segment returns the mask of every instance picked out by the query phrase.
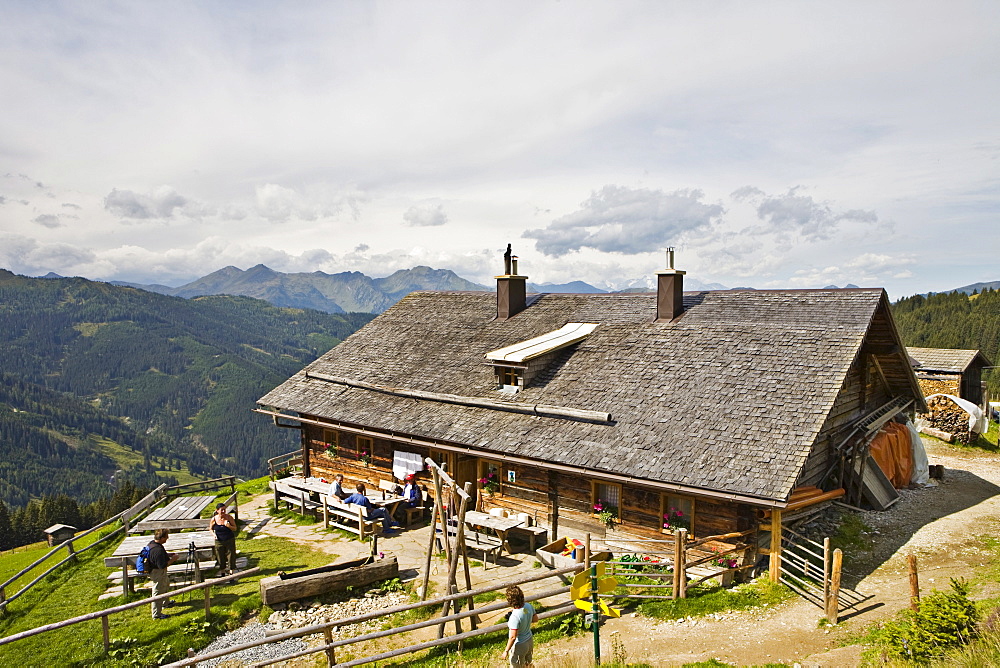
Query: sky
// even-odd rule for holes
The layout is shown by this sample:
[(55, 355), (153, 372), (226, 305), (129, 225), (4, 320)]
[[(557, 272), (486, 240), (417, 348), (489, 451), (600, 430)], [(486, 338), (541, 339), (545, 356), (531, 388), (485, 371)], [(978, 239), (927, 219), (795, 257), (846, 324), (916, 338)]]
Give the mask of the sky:
[(177, 286), (230, 264), (245, 269), (262, 262), (277, 271), (362, 271), (375, 278), (419, 264), (449, 270), (486, 285), (502, 270), (502, 253), (509, 242), (532, 283), (584, 281), (606, 289), (650, 284), (671, 246), (689, 287), (710, 284), (763, 288), (885, 287), (893, 298), (999, 279), (1000, 230), (1000, 2), (608, 2), (517, 0), (462, 2), (18, 2), (0, 0), (0, 267), (25, 275), (56, 274)]

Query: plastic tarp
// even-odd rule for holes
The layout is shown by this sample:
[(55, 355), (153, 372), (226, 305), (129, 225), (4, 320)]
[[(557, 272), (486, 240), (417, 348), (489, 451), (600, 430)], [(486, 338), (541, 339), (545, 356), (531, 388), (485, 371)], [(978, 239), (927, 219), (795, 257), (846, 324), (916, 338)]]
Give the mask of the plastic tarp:
[(988, 419), (983, 410), (978, 406), (966, 400), (953, 395), (943, 394), (934, 394), (925, 398), (928, 400), (938, 396), (942, 396), (951, 400), (969, 415), (969, 430), (974, 433), (979, 434), (985, 433), (988, 428)]
[(890, 422), (885, 425), (872, 441), (870, 447), (870, 454), (894, 487), (899, 488), (906, 487), (910, 483), (913, 467), (912, 445), (909, 430), (906, 425)]
[(913, 423), (907, 420), (906, 426), (910, 434), (910, 438), (912, 446), (913, 464), (913, 470), (911, 478), (911, 483), (922, 485), (926, 485), (929, 480), (929, 463), (925, 447), (917, 429)]

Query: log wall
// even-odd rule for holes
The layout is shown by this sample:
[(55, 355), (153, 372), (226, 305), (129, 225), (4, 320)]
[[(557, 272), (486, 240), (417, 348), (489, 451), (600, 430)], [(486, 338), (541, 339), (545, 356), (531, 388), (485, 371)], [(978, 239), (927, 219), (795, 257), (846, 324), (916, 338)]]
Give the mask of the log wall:
[[(501, 490), (493, 495), (481, 494), (480, 510), (503, 508), (512, 513), (528, 513), (538, 525), (550, 527), (554, 516), (549, 493), (556, 492), (559, 531), (589, 532), (598, 537), (604, 537), (605, 528), (593, 511), (593, 479), (587, 476), (548, 471), (542, 467), (501, 462), (498, 473), (501, 481)], [(356, 435), (340, 431), (337, 454), (325, 452), (324, 429), (307, 423), (303, 428), (312, 476), (332, 480), (336, 473), (345, 475), (344, 487), (349, 493), (358, 482), (362, 482), (370, 489), (377, 489), (378, 480), (391, 480), (393, 452), (399, 450), (418, 453), (422, 458), (431, 455), (427, 447), (374, 438), (370, 463), (366, 464), (359, 459)], [(651, 538), (662, 538), (661, 491), (636, 485), (622, 485), (617, 530)], [(751, 507), (690, 495), (695, 504), (693, 535), (712, 535), (744, 530), (752, 527), (755, 516)], [(430, 487), (430, 472), (424, 471), (417, 474), (418, 483)], [(514, 483), (508, 482), (508, 471), (514, 471)]]

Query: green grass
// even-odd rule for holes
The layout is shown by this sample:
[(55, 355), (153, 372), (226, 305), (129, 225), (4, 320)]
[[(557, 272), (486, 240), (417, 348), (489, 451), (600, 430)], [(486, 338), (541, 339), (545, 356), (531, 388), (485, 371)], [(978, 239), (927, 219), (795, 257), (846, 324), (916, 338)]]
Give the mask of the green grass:
[(791, 598), (792, 592), (782, 585), (769, 582), (763, 577), (727, 590), (717, 585), (698, 586), (688, 590), (687, 598), (674, 600), (644, 600), (636, 606), (639, 613), (645, 616), (664, 620), (703, 616), (713, 613), (734, 610), (742, 610), (775, 605)]
[[(241, 554), (249, 557), (251, 566), (260, 566), (262, 574), (213, 589), (211, 614), (206, 625), (201, 592), (181, 596), (174, 608), (168, 608), (171, 618), (153, 623), (147, 604), (110, 617), (110, 636), (117, 643), (112, 657), (103, 653), (100, 621), (85, 622), (0, 647), (0, 666), (102, 666), (147, 665), (181, 658), (189, 647), (201, 648), (215, 637), (240, 624), (241, 620), (258, 613), (265, 616), (272, 611), (261, 605), (258, 578), (276, 574), (278, 570), (295, 570), (323, 565), (333, 561), (335, 557), (274, 537), (248, 539), (240, 537), (237, 544)], [(112, 539), (108, 547), (101, 546), (82, 555), (77, 566), (60, 568), (28, 594), (11, 605), (8, 614), (0, 619), (0, 637), (122, 604), (121, 598), (98, 602), (96, 597), (104, 591), (109, 569), (103, 565), (103, 558), (111, 553), (118, 540)], [(0, 562), (0, 568), (10, 571), (6, 555)], [(133, 595), (129, 600), (141, 600), (143, 595)]]
[[(115, 461), (119, 468), (127, 470), (143, 463), (143, 454), (135, 451), (112, 440), (95, 436), (93, 440), (99, 451)], [(201, 481), (203, 478), (192, 475), (189, 470), (186, 462), (181, 462), (181, 468), (163, 471), (157, 469), (153, 471), (160, 477), (175, 477), (180, 485)]]

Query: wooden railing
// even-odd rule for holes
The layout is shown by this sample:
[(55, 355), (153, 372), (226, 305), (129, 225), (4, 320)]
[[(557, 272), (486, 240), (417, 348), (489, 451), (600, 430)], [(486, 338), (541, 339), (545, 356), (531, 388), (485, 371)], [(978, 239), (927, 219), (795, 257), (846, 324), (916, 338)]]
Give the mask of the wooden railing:
[(173, 486), (166, 489), (166, 498), (193, 493), (207, 491), (213, 491), (225, 487), (229, 487), (231, 491), (235, 492), (235, 485), (237, 480), (235, 476), (225, 476), (225, 477)]
[[(7, 605), (23, 595), (57, 568), (68, 561), (73, 560), (80, 554), (90, 549), (123, 531), (127, 533), (130, 520), (147, 510), (159, 500), (167, 487), (164, 483), (130, 508), (125, 510), (97, 525), (59, 544), (42, 557), (23, 569), (0, 585), (0, 612), (5, 611)], [(63, 548), (67, 549), (68, 555), (57, 563), (46, 570), (12, 596), (6, 597), (6, 589), (20, 578), (48, 560)], [(80, 550), (74, 550), (73, 543), (88, 535), (112, 524), (121, 520), (122, 526), (95, 541), (95, 542)]]
[(155, 601), (167, 600), (171, 597), (201, 589), (204, 589), (205, 599), (204, 606), (206, 617), (210, 614), (211, 599), (210, 588), (214, 585), (238, 578), (259, 574), (260, 568), (255, 568), (206, 581), (171, 591), (171, 592), (83, 615), (0, 638), (0, 645), (6, 644), (51, 631), (63, 628), (91, 620), (100, 619), (102, 623), (102, 633), (105, 652), (110, 648), (109, 619), (111, 615), (149, 604)]
[(301, 466), (303, 463), (301, 450), (296, 450), (268, 459), (267, 462), (270, 480), (277, 480), (277, 474), (284, 469), (292, 469), (297, 466)]
[[(462, 620), (506, 608), (507, 604), (503, 602), (430, 619), (421, 622), (333, 641), (332, 633), (333, 629), (425, 607), (445, 605), (457, 600), (504, 589), (510, 585), (520, 585), (581, 571), (586, 566), (582, 563), (574, 566), (503, 582), (474, 590), (461, 592), (415, 603), (396, 606), (352, 617), (273, 634), (261, 639), (209, 653), (193, 656), (165, 665), (164, 668), (177, 668), (223, 657), (252, 648), (310, 635), (321, 634), (326, 638), (324, 644), (257, 664), (263, 666), (323, 652), (326, 656), (327, 665), (352, 666), (379, 661), (437, 646), (456, 642), (506, 629), (506, 625), (495, 625), (449, 636), (337, 664), (334, 653), (336, 648), (356, 643), (383, 638), (420, 629), (455, 622), (458, 626)], [(565, 586), (525, 596), (527, 602), (568, 593), (571, 588)], [(541, 619), (579, 610), (570, 603), (539, 614)]]

